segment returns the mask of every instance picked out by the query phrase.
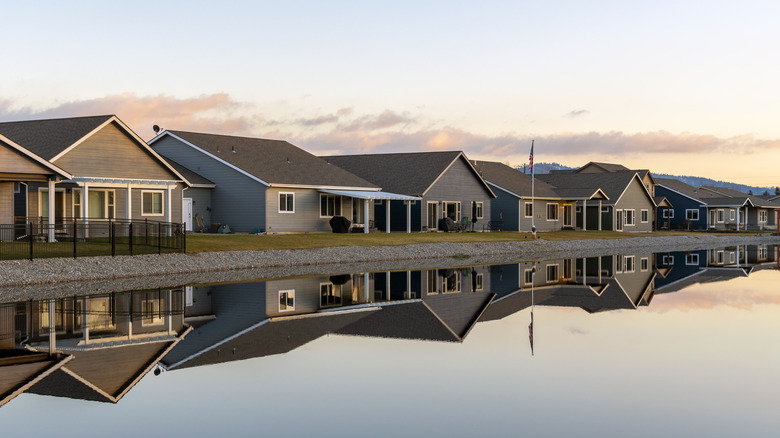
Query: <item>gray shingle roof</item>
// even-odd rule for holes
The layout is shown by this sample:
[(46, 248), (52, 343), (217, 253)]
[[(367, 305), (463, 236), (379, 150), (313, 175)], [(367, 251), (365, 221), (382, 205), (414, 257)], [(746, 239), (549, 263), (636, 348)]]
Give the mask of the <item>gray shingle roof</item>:
[(598, 162), (590, 162), (578, 169), (574, 172), (582, 172), (589, 168), (595, 167), (599, 168), (604, 171), (609, 172), (622, 171), (631, 170), (626, 167), (622, 165), (618, 164)]
[(186, 167), (166, 157), (163, 158), (180, 174), (185, 178), (187, 183), (194, 187), (201, 186), (206, 186), (215, 187), (215, 183), (200, 175)]
[[(398, 153), (384, 154), (348, 155), (322, 157), (329, 162), (345, 169), (381, 187), (385, 191), (415, 196), (422, 196), (454, 161), (460, 157), (467, 161), (462, 152), (457, 151), (437, 152)], [(492, 193), (489, 187), (485, 184), (486, 190)]]
[(337, 166), (329, 163), (285, 141), (179, 131), (165, 131), (184, 140), (242, 170), (270, 184), (285, 185), (322, 186), (365, 188), (378, 188), (378, 186)]
[(600, 189), (606, 194), (609, 199), (604, 201), (605, 204), (610, 205), (616, 203), (631, 181), (638, 174), (634, 171), (616, 171), (605, 173), (554, 173), (542, 175), (538, 175), (537, 178), (553, 186), (557, 189)]
[(8, 122), (0, 123), (0, 133), (16, 143), (46, 160), (50, 160), (112, 117), (112, 115), (95, 116), (40, 120)]
[[(496, 162), (480, 161), (476, 161), (475, 167), (486, 181), (522, 197), (530, 197), (532, 189), (531, 175), (523, 173), (504, 164)], [(558, 199), (562, 197), (552, 186), (542, 181), (534, 181), (534, 196), (541, 198), (545, 198)]]

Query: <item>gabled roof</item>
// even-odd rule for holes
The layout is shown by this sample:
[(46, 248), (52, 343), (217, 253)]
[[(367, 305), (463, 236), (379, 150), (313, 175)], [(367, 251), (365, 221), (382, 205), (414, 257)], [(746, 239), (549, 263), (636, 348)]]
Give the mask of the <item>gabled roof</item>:
[(345, 170), (311, 154), (285, 141), (266, 139), (168, 130), (149, 141), (152, 146), (162, 138), (169, 136), (239, 171), (268, 186), (330, 188), (352, 188), (358, 190), (379, 190), (378, 186)]
[(700, 189), (708, 191), (714, 193), (716, 197), (734, 197), (736, 198), (748, 196), (748, 194), (737, 190), (725, 187), (721, 187), (701, 185)]
[(607, 204), (610, 205), (616, 204), (634, 178), (636, 179), (647, 195), (649, 202), (653, 202), (652, 198), (638, 175), (635, 171), (627, 170), (629, 171), (618, 171), (603, 173), (555, 173), (538, 175), (537, 178), (553, 186), (558, 190), (563, 189), (601, 189), (607, 197)]
[(585, 173), (595, 171), (607, 172), (624, 171), (631, 170), (626, 167), (622, 165), (618, 164), (598, 162), (590, 162), (577, 169), (573, 171), (576, 173)]
[(705, 203), (704, 199), (714, 197), (711, 192), (699, 189), (681, 181), (675, 179), (661, 178), (657, 178), (656, 181), (657, 185), (677, 193), (699, 203)]
[[(485, 161), (475, 161), (475, 167), (484, 180), (488, 181), (488, 183), (498, 187), (518, 197), (531, 197), (532, 186), (531, 175), (523, 173), (502, 163)], [(534, 182), (534, 196), (539, 198), (548, 199), (559, 199), (562, 197), (556, 192), (554, 187), (541, 181)]]
[(0, 143), (6, 145), (20, 154), (25, 157), (50, 170), (53, 174), (63, 178), (70, 179), (72, 175), (45, 159), (18, 144), (0, 133)]
[(154, 157), (159, 163), (175, 175), (184, 179), (178, 172), (149, 147), (147, 143), (136, 134), (115, 115), (93, 116), (9, 122), (0, 123), (0, 133), (17, 144), (44, 159), (53, 163), (79, 144), (110, 123), (115, 123), (141, 147)]
[(164, 159), (184, 177), (185, 183), (191, 187), (198, 188), (215, 188), (216, 184), (186, 167), (168, 158)]
[(444, 152), (428, 152), (327, 156), (322, 158), (335, 165), (341, 167), (362, 177), (381, 187), (386, 191), (414, 196), (423, 196), (434, 184), (457, 160), (462, 159), (473, 172), (475, 176), (489, 194), (495, 198), (495, 194), (461, 151), (446, 151)]
[(11, 401), (15, 397), (28, 390), (53, 373), (73, 358), (72, 356), (62, 355), (50, 355), (46, 353), (17, 349), (8, 354), (0, 354), (0, 402), (0, 407)]

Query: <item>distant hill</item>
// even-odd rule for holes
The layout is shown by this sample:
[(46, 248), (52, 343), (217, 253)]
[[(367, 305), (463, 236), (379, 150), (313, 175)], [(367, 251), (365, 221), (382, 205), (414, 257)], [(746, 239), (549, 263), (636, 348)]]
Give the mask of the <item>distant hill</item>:
[[(740, 191), (747, 194), (750, 190), (755, 195), (761, 196), (766, 191), (773, 196), (775, 193), (775, 187), (768, 187), (752, 186), (707, 178), (702, 177), (673, 175), (653, 172), (654, 177), (674, 179), (679, 180), (695, 187), (703, 185), (728, 188)], [(534, 170), (535, 174), (543, 174), (550, 173), (551, 170), (571, 170), (577, 168), (567, 166), (555, 162), (551, 163), (535, 163)], [(521, 166), (518, 170), (528, 173), (527, 164), (524, 170)]]

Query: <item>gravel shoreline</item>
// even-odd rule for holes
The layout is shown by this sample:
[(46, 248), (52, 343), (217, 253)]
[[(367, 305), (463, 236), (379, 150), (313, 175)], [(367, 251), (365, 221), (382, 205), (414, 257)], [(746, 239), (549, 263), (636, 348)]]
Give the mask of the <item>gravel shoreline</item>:
[(33, 290), (39, 294), (45, 291), (56, 296), (176, 286), (191, 284), (237, 281), (307, 275), (322, 275), (383, 270), (398, 270), (505, 263), (535, 260), (603, 255), (621, 251), (644, 252), (659, 252), (702, 249), (737, 245), (780, 244), (780, 236), (718, 236), (702, 234), (681, 236), (644, 236), (621, 239), (554, 241), (539, 240), (529, 241), (461, 243), (440, 243), (394, 246), (354, 247), (338, 247), (296, 250), (232, 251), (185, 254), (47, 259), (0, 261), (0, 300), (5, 301), (20, 296), (28, 296)]

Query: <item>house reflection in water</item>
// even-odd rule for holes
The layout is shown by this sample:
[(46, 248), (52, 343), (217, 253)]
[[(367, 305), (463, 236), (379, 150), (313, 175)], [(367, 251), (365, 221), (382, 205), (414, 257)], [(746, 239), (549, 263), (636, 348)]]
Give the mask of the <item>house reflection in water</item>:
[[(13, 312), (13, 318), (2, 318), (4, 328), (3, 357), (19, 361), (26, 356), (41, 358), (38, 376), (28, 375), (23, 389), (30, 393), (115, 403), (125, 395), (187, 332), (184, 322), (184, 293), (181, 289), (115, 293), (104, 295), (22, 302), (3, 306), (6, 313)], [(3, 367), (3, 391), (12, 386), (12, 382), (5, 382), (9, 368)], [(22, 371), (14, 372), (19, 375), (18, 387), (22, 382)]]

